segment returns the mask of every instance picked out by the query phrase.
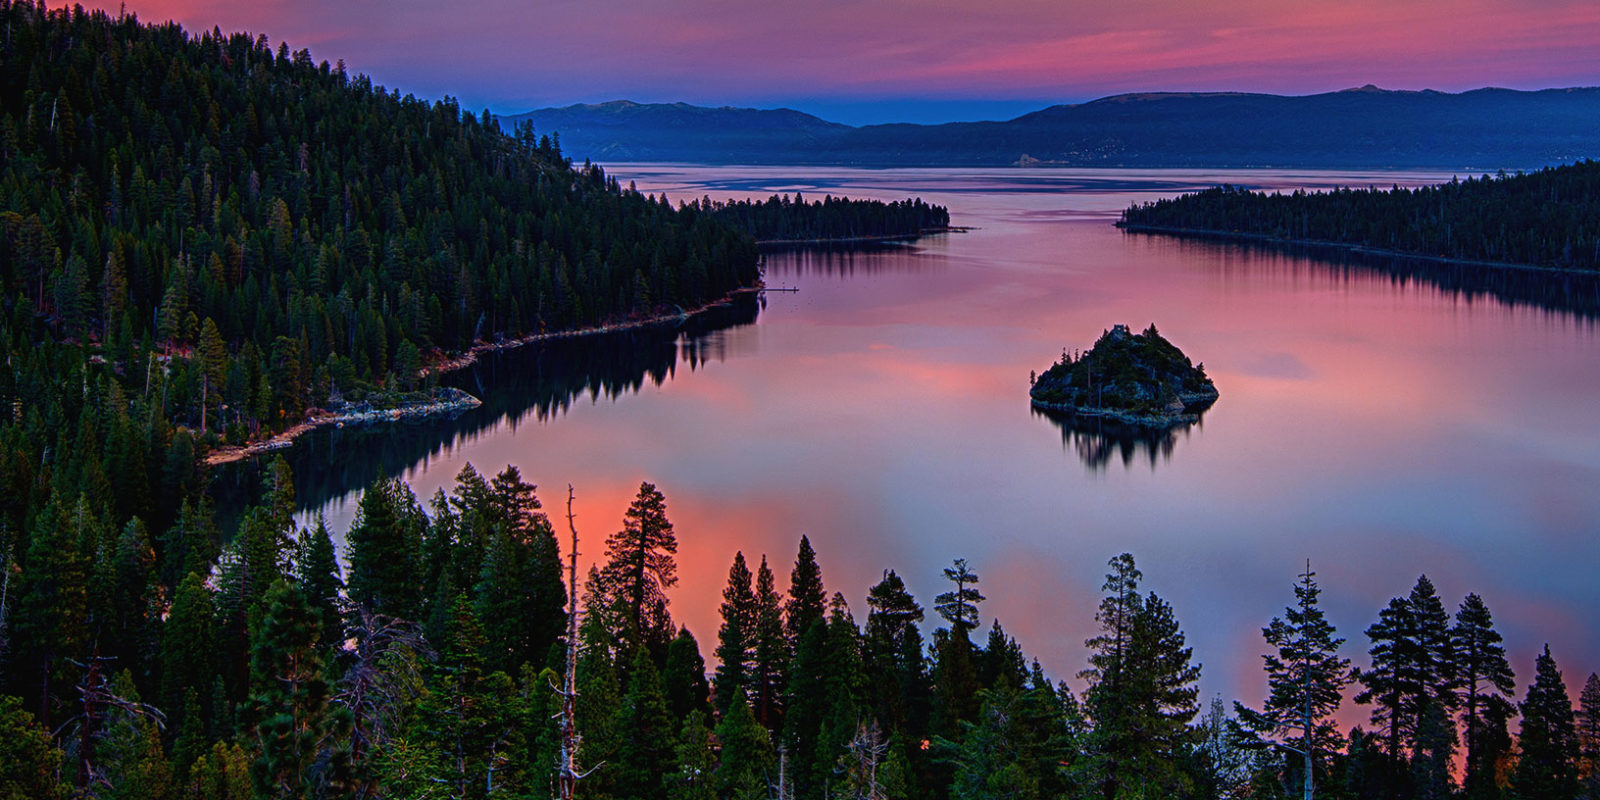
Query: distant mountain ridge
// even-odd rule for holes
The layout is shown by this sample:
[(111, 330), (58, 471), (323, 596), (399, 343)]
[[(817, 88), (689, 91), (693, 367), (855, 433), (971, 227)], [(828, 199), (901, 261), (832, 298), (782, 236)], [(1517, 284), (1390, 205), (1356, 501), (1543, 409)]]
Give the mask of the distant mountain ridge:
[(601, 162), (650, 161), (726, 164), (897, 166), (983, 166), (1028, 165), (1167, 167), (1267, 167), (1520, 169), (1600, 157), (1600, 87), (1528, 91), (1488, 88), (1458, 93), (1386, 90), (1371, 86), (1300, 97), (1236, 92), (1121, 94), (1078, 104), (1052, 106), (1005, 121), (848, 126), (790, 109), (709, 108), (684, 104), (642, 104), (625, 101), (544, 109), (500, 118), (503, 124), (530, 120), (539, 133), (559, 132), (565, 153)]

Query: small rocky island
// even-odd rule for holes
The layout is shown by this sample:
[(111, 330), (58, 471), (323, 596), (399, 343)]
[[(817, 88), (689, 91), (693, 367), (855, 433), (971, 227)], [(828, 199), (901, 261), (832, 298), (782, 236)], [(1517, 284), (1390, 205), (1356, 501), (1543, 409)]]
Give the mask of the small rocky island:
[(1220, 396), (1201, 365), (1193, 365), (1187, 356), (1158, 333), (1154, 325), (1136, 335), (1125, 325), (1119, 324), (1104, 332), (1091, 349), (1080, 354), (1063, 352), (1061, 360), (1033, 379), (1030, 395), (1034, 407), (1051, 412), (1111, 420), (1140, 428), (1163, 429), (1191, 423)]

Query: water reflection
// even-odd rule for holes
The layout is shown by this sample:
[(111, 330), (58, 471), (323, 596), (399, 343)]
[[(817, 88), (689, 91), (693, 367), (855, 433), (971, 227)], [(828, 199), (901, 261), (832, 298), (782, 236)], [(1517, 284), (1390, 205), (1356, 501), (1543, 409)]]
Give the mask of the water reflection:
[(1048, 420), (1060, 429), (1064, 450), (1072, 450), (1091, 472), (1102, 472), (1116, 459), (1130, 470), (1136, 462), (1147, 463), (1153, 471), (1158, 464), (1171, 461), (1179, 438), (1188, 439), (1191, 426), (1199, 428), (1201, 421), (1164, 428), (1154, 428), (1130, 425), (1096, 416), (1086, 416), (1032, 407), (1033, 414)]
[[(563, 414), (576, 402), (611, 400), (668, 382), (682, 365), (693, 371), (707, 363), (724, 361), (732, 354), (726, 330), (755, 323), (764, 302), (755, 295), (743, 294), (727, 305), (714, 308), (681, 323), (665, 324), (606, 335), (559, 339), (484, 354), (474, 365), (447, 375), (442, 383), (473, 393), (484, 404), (452, 417), (382, 425), (319, 429), (301, 438), (284, 454), (296, 477), (296, 505), (301, 509), (318, 510), (344, 495), (417, 466), (424, 468), (453, 448), (505, 427), (511, 432), (531, 421), (543, 423)], [(224, 513), (218, 519), (226, 532), (236, 527), (240, 508), (259, 499), (263, 459), (229, 465), (216, 471), (213, 490)]]
[[(1398, 288), (1414, 283), (1434, 287), (1454, 299), (1470, 302), (1492, 299), (1510, 305), (1567, 313), (1589, 320), (1600, 318), (1600, 274), (1449, 263), (1357, 252), (1335, 247), (1217, 239), (1179, 237), (1179, 253), (1214, 253), (1219, 243), (1240, 255), (1218, 260), (1225, 270), (1249, 271), (1278, 277), (1314, 274), (1338, 279), (1375, 274), (1387, 275)], [(1128, 236), (1172, 237), (1162, 233), (1128, 232)]]
[[(926, 269), (931, 261), (916, 258), (922, 251), (924, 246), (934, 244), (950, 234), (934, 234), (911, 242), (904, 241), (896, 242), (859, 243), (846, 246), (775, 248), (768, 251), (777, 258), (775, 273), (784, 277), (814, 275), (841, 278), (890, 272), (908, 273)], [(768, 277), (769, 285), (778, 285)]]

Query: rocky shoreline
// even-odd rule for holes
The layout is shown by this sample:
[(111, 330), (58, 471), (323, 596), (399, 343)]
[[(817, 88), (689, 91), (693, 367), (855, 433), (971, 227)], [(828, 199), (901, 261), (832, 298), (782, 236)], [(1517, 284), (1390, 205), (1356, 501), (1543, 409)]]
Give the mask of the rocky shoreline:
[[(424, 402), (399, 404), (386, 408), (357, 404), (314, 414), (304, 421), (268, 438), (237, 445), (218, 447), (207, 452), (202, 461), (209, 466), (231, 463), (288, 448), (300, 436), (323, 426), (367, 425), (420, 419), (462, 412), (481, 405), (480, 399), (458, 389), (434, 389), (434, 398)], [(736, 296), (762, 292), (766, 287), (758, 285), (736, 289), (719, 299), (696, 308), (604, 325), (543, 333), (477, 344), (462, 354), (436, 362), (418, 371), (419, 379), (455, 371), (475, 364), (480, 354), (510, 349), (544, 341), (606, 334), (667, 324), (679, 324), (706, 311), (728, 305)]]
[(370, 403), (352, 403), (335, 410), (323, 411), (310, 416), (307, 420), (267, 439), (236, 446), (217, 447), (208, 452), (203, 460), (209, 466), (235, 462), (290, 447), (296, 438), (315, 429), (326, 426), (367, 425), (414, 420), (462, 412), (481, 405), (481, 400), (462, 390), (451, 388), (435, 389), (428, 401), (405, 402), (389, 407), (375, 406)]
[(1213, 387), (1207, 391), (1203, 391), (1178, 394), (1178, 401), (1183, 404), (1182, 410), (1172, 410), (1157, 414), (1139, 414), (1103, 407), (1048, 402), (1030, 398), (1031, 405), (1036, 409), (1077, 416), (1104, 419), (1142, 428), (1162, 430), (1190, 424), (1199, 421), (1202, 412), (1218, 399), (1220, 393)]

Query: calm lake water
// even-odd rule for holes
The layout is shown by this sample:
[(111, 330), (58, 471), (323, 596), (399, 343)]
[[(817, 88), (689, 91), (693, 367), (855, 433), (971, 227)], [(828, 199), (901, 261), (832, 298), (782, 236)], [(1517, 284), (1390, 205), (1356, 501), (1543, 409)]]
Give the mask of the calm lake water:
[[(829, 591), (842, 590), (863, 622), (865, 589), (893, 567), (926, 606), (945, 586), (939, 570), (961, 556), (982, 576), (984, 625), (996, 617), (1051, 674), (1077, 684), (1107, 559), (1126, 550), (1136, 556), (1148, 587), (1171, 601), (1204, 668), (1203, 692), (1257, 701), (1263, 692), (1260, 627), (1292, 600), (1291, 584), (1309, 557), (1324, 588), (1324, 603), (1357, 663), (1366, 663), (1364, 631), (1384, 604), (1427, 573), (1452, 609), (1468, 591), (1484, 596), (1524, 678), (1545, 641), (1574, 687), (1600, 665), (1600, 420), (1600, 344), (1595, 283), (1511, 273), (1484, 280), (1461, 268), (1419, 268), (1402, 275), (1334, 257), (1118, 232), (1110, 223), (1125, 205), (1221, 182), (1279, 188), (1432, 183), (1449, 175), (1065, 170), (865, 170), (619, 165), (619, 180), (678, 199), (747, 197), (797, 191), (895, 199), (914, 194), (950, 207), (954, 222), (974, 229), (873, 252), (770, 254), (767, 284), (799, 289), (728, 310), (681, 331), (661, 330), (505, 352), (451, 378), (486, 403), (452, 422), (319, 434), (290, 450), (303, 502), (341, 532), (353, 514), (358, 488), (379, 475), (402, 475), (425, 500), (470, 462), (487, 474), (517, 464), (557, 520), (570, 482), (586, 558), (598, 554), (643, 479), (661, 486), (678, 533), (681, 584), (671, 592), (673, 612), (711, 652), (722, 585), (734, 551), (770, 558), (783, 584), (803, 532), (817, 548)], [(1086, 348), (1112, 323), (1154, 324), (1212, 375), (1222, 396), (1198, 427), (1156, 441), (1114, 440), (1069, 430), (1029, 409), (1027, 380), (1069, 348)]]

